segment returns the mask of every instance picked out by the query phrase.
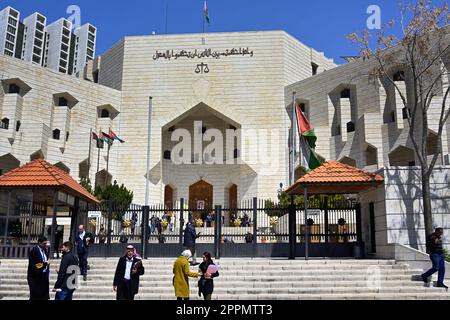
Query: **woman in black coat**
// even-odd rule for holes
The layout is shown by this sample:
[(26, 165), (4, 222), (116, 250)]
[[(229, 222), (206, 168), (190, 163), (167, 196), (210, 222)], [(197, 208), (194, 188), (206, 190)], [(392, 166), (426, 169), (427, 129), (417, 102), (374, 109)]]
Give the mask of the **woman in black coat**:
[(203, 252), (203, 262), (199, 266), (199, 271), (202, 275), (198, 283), (199, 289), (199, 296), (203, 295), (205, 300), (211, 300), (212, 295), (214, 288), (213, 278), (220, 276), (218, 271), (211, 274), (207, 273), (209, 265), (215, 265), (211, 258), (211, 254), (208, 252)]

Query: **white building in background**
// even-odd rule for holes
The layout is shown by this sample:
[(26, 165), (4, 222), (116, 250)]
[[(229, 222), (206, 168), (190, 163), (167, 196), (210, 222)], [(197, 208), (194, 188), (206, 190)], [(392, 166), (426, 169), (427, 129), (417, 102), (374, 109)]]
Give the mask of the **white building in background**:
[(71, 35), (72, 23), (64, 18), (62, 18), (48, 25), (45, 30), (46, 32), (44, 62), (43, 66), (64, 73), (68, 74), (70, 69), (69, 64), (70, 61), (71, 45), (72, 36)]
[(22, 47), (21, 59), (25, 61), (31, 62), (37, 64), (42, 65), (43, 60), (44, 56), (45, 36), (46, 21), (46, 17), (36, 11), (35, 13), (27, 17), (23, 21), (24, 29)]
[(64, 18), (58, 20), (47, 25), (47, 18), (43, 15), (36, 12), (20, 21), (20, 12), (9, 6), (0, 11), (0, 52), (6, 55), (13, 56), (28, 62), (41, 65), (65, 74), (76, 74), (80, 71), (83, 71), (87, 63), (95, 59), (97, 28), (91, 24), (87, 23), (74, 30), (71, 22)]
[(73, 69), (73, 75), (80, 71), (82, 71), (88, 62), (94, 60), (95, 54), (96, 38), (97, 30), (92, 24), (88, 23), (74, 30), (75, 40), (74, 56)]
[(9, 6), (0, 11), (0, 53), (10, 56), (15, 56), (16, 50), (16, 45), (18, 37), (19, 26), (20, 18), (20, 12)]

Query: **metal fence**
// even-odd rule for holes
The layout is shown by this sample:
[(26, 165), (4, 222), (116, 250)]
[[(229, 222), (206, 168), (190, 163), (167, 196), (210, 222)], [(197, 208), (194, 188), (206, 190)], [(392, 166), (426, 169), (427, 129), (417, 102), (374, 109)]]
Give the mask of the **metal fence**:
[[(308, 243), (312, 246), (316, 245), (321, 248), (341, 246), (347, 245), (345, 256), (350, 250), (348, 245), (361, 239), (358, 206), (355, 201), (335, 201), (326, 197), (321, 201), (314, 199), (308, 201), (308, 216), (305, 224), (304, 203), (284, 204), (255, 198), (243, 201), (235, 208), (223, 208), (219, 205), (212, 208), (189, 208), (182, 198), (169, 208), (164, 205), (152, 205), (148, 207), (137, 205), (122, 206), (114, 203), (108, 203), (93, 207), (87, 207), (80, 211), (81, 216), (88, 217), (84, 223), (88, 225), (87, 229), (96, 236), (92, 255), (107, 256), (116, 256), (122, 254), (126, 244), (132, 243), (147, 256), (174, 256), (183, 248), (185, 226), (189, 221), (194, 224), (196, 231), (200, 236), (196, 241), (198, 248), (212, 252), (219, 256), (225, 252), (232, 256), (287, 255), (292, 243), (301, 245), (305, 243), (306, 227), (308, 231)], [(295, 249), (296, 255), (305, 254), (302, 250)], [(320, 249), (316, 255), (321, 255), (324, 251)]]

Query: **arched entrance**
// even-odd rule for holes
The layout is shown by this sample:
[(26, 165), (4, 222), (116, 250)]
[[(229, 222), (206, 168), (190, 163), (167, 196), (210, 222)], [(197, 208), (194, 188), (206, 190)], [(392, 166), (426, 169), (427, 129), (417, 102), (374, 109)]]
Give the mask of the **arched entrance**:
[(194, 219), (200, 218), (204, 219), (207, 213), (207, 211), (211, 211), (213, 207), (213, 186), (203, 180), (200, 180), (194, 184), (189, 187), (189, 209), (193, 211), (193, 215)]
[(164, 203), (165, 209), (173, 209), (174, 199), (174, 190), (170, 185), (166, 185), (164, 191)]

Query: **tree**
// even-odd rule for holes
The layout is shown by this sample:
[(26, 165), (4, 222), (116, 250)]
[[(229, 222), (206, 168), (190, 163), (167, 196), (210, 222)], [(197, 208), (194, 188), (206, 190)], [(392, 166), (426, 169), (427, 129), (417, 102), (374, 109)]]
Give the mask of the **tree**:
[(88, 192), (92, 194), (93, 193), (91, 180), (87, 177), (83, 177), (81, 178), (80, 179), (80, 185), (84, 187)]
[(100, 200), (108, 205), (112, 205), (113, 218), (117, 220), (122, 220), (122, 217), (132, 202), (134, 197), (133, 192), (125, 187), (124, 184), (118, 185), (116, 180), (113, 185), (108, 185), (104, 187), (98, 186), (95, 189), (94, 195)]
[[(450, 115), (450, 107), (448, 101), (450, 87), (448, 81), (450, 56), (449, 33), (449, 26), (450, 16), (447, 3), (437, 7), (432, 6), (430, 0), (420, 0), (413, 4), (401, 5), (401, 36), (397, 37), (393, 32), (394, 20), (383, 26), (374, 37), (367, 29), (360, 34), (352, 33), (347, 37), (353, 42), (360, 45), (360, 53), (364, 61), (374, 64), (372, 76), (388, 82), (390, 86), (394, 88), (401, 98), (408, 124), (408, 133), (416, 158), (420, 165), (424, 221), (426, 234), (432, 233), (433, 229), (430, 190), (430, 178), (437, 162), (442, 153), (442, 136), (445, 126)], [(432, 125), (437, 127), (437, 149), (430, 160), (426, 141)], [(400, 66), (405, 70), (400, 76), (405, 80), (409, 92), (405, 93), (400, 87), (399, 83), (392, 73), (391, 69)], [(440, 116), (435, 124), (430, 116), (434, 112)], [(437, 108), (436, 99), (442, 99)], [(375, 37), (375, 44), (371, 43)]]

